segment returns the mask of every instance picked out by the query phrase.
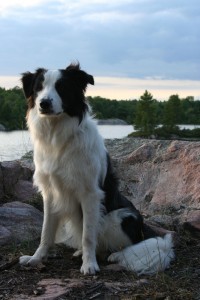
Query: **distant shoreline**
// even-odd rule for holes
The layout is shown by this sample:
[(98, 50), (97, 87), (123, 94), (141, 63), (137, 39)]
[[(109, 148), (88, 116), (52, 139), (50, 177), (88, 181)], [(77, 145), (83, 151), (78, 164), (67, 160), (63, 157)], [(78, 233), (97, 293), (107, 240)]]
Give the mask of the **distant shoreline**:
[(129, 124), (125, 121), (121, 119), (114, 118), (112, 119), (98, 119), (97, 122), (98, 125), (131, 125)]
[[(121, 119), (114, 118), (112, 119), (94, 119), (96, 120), (98, 125), (131, 125), (133, 124), (128, 124), (127, 122)], [(5, 132), (16, 131), (14, 130), (7, 130), (5, 126), (1, 124), (0, 125), (0, 132)], [(27, 128), (23, 128), (25, 129), (21, 129), (22, 130), (27, 130)], [(20, 129), (16, 129), (17, 131), (20, 130)]]

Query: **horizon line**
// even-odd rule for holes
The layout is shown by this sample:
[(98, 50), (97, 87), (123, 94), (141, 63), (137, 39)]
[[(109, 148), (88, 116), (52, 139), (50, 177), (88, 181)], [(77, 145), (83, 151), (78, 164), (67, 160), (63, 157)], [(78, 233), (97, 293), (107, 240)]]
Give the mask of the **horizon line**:
[[(178, 94), (180, 98), (185, 98), (191, 96), (196, 100), (200, 100), (200, 80), (178, 79), (173, 79), (149, 78), (139, 79), (141, 78), (119, 77), (95, 76), (95, 86), (89, 86), (87, 90), (87, 96), (98, 97), (106, 98), (112, 100), (131, 100), (139, 98), (144, 92), (146, 90), (152, 94), (154, 98), (162, 101), (168, 99), (171, 95)], [(21, 88), (20, 76), (12, 76), (6, 75), (4, 76), (0, 76), (0, 87), (7, 89), (11, 89), (17, 86)]]

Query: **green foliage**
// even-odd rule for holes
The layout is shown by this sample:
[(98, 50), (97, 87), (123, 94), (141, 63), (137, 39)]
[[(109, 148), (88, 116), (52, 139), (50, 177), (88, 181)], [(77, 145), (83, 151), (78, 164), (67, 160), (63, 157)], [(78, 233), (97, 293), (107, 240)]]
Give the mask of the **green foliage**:
[[(158, 101), (152, 98), (154, 97), (146, 90), (139, 100), (111, 100), (100, 97), (88, 97), (89, 103), (96, 118), (103, 119), (116, 118), (124, 120), (129, 124), (134, 124), (145, 137), (154, 132), (157, 124), (164, 124), (166, 130), (172, 130), (178, 124), (200, 124), (200, 100), (194, 101), (193, 97), (189, 96), (181, 100), (178, 95), (172, 95), (168, 101)], [(0, 124), (4, 125), (7, 130), (25, 129), (26, 127), (25, 117), (26, 113), (27, 105), (21, 88), (17, 87), (7, 90), (0, 87)]]
[(152, 95), (146, 90), (142, 96), (140, 98), (137, 104), (136, 110), (135, 125), (135, 129), (136, 129), (143, 133), (145, 136), (153, 133), (155, 128), (157, 124), (156, 113), (156, 105)]
[[(156, 138), (161, 139), (176, 139), (195, 140), (200, 140), (200, 128), (195, 128), (191, 130), (189, 129), (181, 129), (177, 126), (172, 127), (174, 128), (168, 128), (170, 127), (163, 125), (165, 126), (158, 127), (154, 129), (154, 134), (152, 135)], [(137, 137), (148, 138), (151, 136), (147, 133), (146, 133), (139, 131), (135, 131), (128, 135), (131, 137)]]
[(195, 128), (191, 130), (189, 129), (181, 129), (177, 126), (173, 126), (173, 128), (164, 125), (164, 126), (155, 129), (155, 136), (159, 137), (160, 138), (170, 139), (176, 137), (174, 138), (189, 139), (200, 139), (200, 128)]
[(135, 117), (135, 114), (137, 102), (136, 100), (118, 100), (120, 101), (115, 100), (111, 100), (107, 99), (98, 96), (96, 97), (88, 97), (88, 100), (94, 114), (97, 119), (103, 119), (116, 118), (121, 119), (125, 121), (129, 124), (132, 124)]
[(163, 124), (170, 129), (172, 129), (178, 124), (180, 124), (181, 120), (182, 112), (181, 105), (181, 101), (178, 95), (172, 95), (166, 103), (164, 110)]
[(5, 90), (7, 89), (1, 88), (0, 89), (0, 124), (4, 125), (5, 126), (7, 130), (24, 129), (26, 125), (25, 125), (26, 103), (25, 98), (24, 100), (23, 90), (18, 87), (14, 87), (16, 88)]

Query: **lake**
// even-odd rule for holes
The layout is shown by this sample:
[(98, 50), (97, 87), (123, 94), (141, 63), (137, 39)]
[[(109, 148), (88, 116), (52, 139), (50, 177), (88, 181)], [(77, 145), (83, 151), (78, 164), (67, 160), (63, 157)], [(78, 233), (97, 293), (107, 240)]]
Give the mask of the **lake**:
[[(32, 145), (30, 140), (30, 136), (28, 131), (13, 131), (11, 132), (0, 132), (0, 161), (7, 161), (12, 160), (19, 159), (26, 153), (31, 150), (32, 150)], [(99, 125), (98, 127), (101, 134), (105, 139), (112, 139), (117, 138), (119, 139), (125, 137), (129, 134), (134, 131), (134, 129), (132, 125)], [(188, 125), (180, 125), (181, 130), (182, 128), (192, 129), (195, 127), (200, 127), (200, 126)]]
[[(6, 161), (13, 160), (21, 158), (24, 154), (31, 150), (32, 150), (32, 146), (29, 133), (28, 131), (14, 131), (10, 132), (0, 132), (0, 161)], [(129, 125), (99, 125), (98, 127), (101, 134), (105, 139), (109, 139), (120, 138), (126, 137), (129, 134), (134, 131), (133, 126)]]

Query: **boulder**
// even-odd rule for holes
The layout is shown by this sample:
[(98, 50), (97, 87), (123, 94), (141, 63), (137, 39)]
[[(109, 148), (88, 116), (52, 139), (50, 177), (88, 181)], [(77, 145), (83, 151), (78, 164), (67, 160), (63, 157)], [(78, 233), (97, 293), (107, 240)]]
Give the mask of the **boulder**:
[(0, 163), (0, 201), (1, 199), (2, 201), (3, 197), (9, 197), (10, 199), (24, 201), (28, 202), (37, 195), (37, 190), (33, 187), (32, 182), (32, 178), (34, 170), (34, 166), (32, 161), (28, 160), (17, 160), (15, 161), (5, 161)]
[(1, 226), (0, 224), (0, 246), (2, 246), (2, 245), (10, 243), (12, 239), (12, 235), (10, 231), (11, 230), (8, 230), (5, 226)]
[(33, 173), (33, 171), (24, 164), (26, 163), (21, 163), (20, 159), (15, 161), (5, 161), (1, 163), (1, 167), (3, 179), (5, 193), (10, 194), (10, 193), (15, 185), (20, 179), (27, 180), (31, 180)]
[(150, 160), (152, 156), (153, 157), (155, 149), (152, 145), (153, 144), (147, 144), (145, 143), (137, 149), (132, 152), (128, 155), (123, 158), (125, 163), (130, 164), (141, 163)]
[[(106, 140), (106, 145), (113, 161), (114, 167), (119, 178), (120, 190), (142, 213), (146, 222), (150, 225), (155, 227), (159, 235), (162, 235), (169, 231), (163, 230), (163, 227), (171, 231), (175, 230), (180, 226), (193, 233), (199, 234), (200, 230), (200, 142), (179, 141), (153, 140), (138, 139), (129, 137), (124, 139)], [(5, 196), (9, 196), (9, 201), (17, 200), (21, 202), (4, 203), (0, 208), (0, 243), (7, 243), (10, 239), (18, 241), (26, 239), (33, 239), (39, 236), (42, 224), (42, 213), (32, 206), (22, 202), (31, 203), (31, 199), (38, 195), (32, 184), (32, 177), (34, 170), (33, 161), (28, 159), (19, 161), (5, 162), (0, 163), (0, 200), (5, 201)]]
[(34, 198), (35, 198), (37, 194), (37, 190), (33, 185), (31, 181), (23, 180), (18, 180), (18, 181), (15, 185), (13, 190), (13, 194), (15, 199), (20, 201), (22, 202), (26, 202), (31, 203)]
[[(106, 145), (113, 160), (119, 179), (121, 190), (147, 218), (151, 216), (159, 224), (172, 228), (178, 224), (190, 223), (195, 224), (195, 230), (198, 230), (198, 221), (188, 217), (198, 213), (200, 209), (200, 142), (179, 141), (149, 140), (130, 138), (126, 138), (122, 140), (106, 141)], [(183, 218), (188, 213), (187, 222)], [(158, 216), (155, 219), (154, 215)]]
[(14, 243), (20, 242), (26, 240), (32, 240), (37, 239), (40, 235), (42, 226), (43, 218), (43, 214), (37, 209), (29, 204), (23, 203), (16, 201), (17, 202), (12, 202), (4, 204), (0, 208), (0, 232), (3, 236), (0, 240), (0, 244), (6, 244), (10, 239)]
[(1, 164), (0, 166), (0, 201), (3, 199), (4, 195), (3, 179), (3, 172), (2, 174)]
[(184, 228), (189, 231), (195, 235), (198, 235), (200, 238), (200, 210), (193, 210), (195, 211), (190, 211), (187, 215), (185, 219), (186, 219), (184, 223), (183, 224)]

